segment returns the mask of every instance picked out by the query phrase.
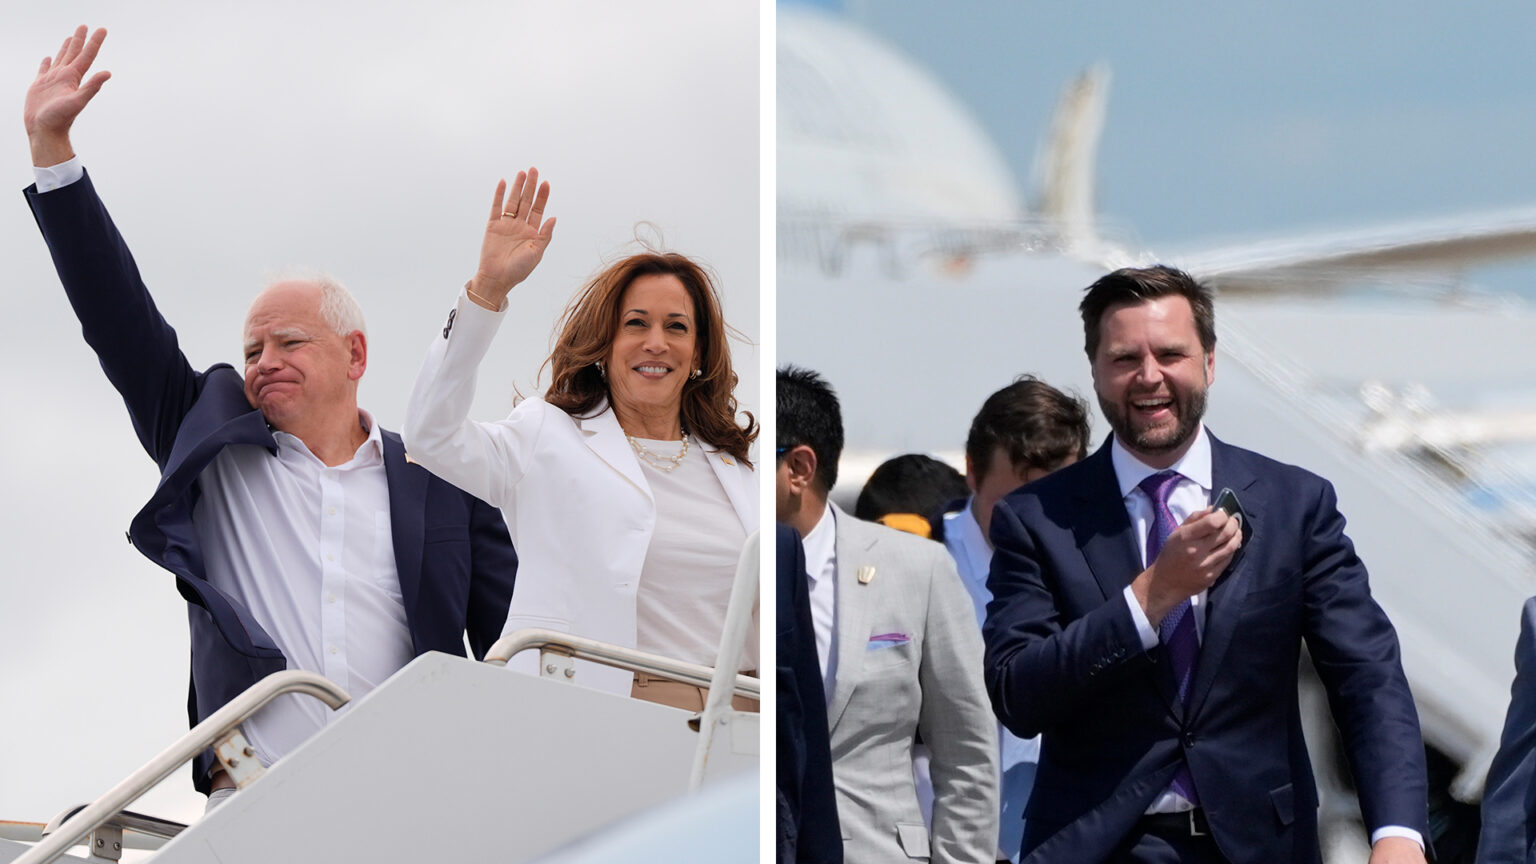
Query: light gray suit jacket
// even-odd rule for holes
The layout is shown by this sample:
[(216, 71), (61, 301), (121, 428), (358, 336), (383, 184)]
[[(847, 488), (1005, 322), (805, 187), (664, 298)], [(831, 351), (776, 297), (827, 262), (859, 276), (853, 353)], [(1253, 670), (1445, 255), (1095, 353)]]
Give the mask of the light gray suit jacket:
[(1479, 864), (1528, 864), (1536, 861), (1536, 679), (1536, 597), (1527, 600), (1523, 608), (1521, 632), (1515, 650), (1516, 673), (1499, 749), (1490, 767), (1481, 808), (1482, 823), (1476, 860)]
[[(837, 665), (828, 711), (831, 753), (845, 864), (884, 864), (909, 858), (945, 862), (990, 862), (995, 860), (998, 814), (996, 725), (982, 678), (983, 646), (975, 622), (971, 601), (943, 544), (856, 519), (834, 506), (836, 522), (836, 621)], [(931, 769), (935, 798), (931, 839), (920, 812), (911, 765), (911, 747), (917, 733), (932, 751)]]

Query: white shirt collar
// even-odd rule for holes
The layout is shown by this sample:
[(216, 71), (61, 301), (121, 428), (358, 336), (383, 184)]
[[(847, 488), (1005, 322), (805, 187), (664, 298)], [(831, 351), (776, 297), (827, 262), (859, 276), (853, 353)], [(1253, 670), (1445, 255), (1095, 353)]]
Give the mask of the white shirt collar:
[(826, 565), (835, 555), (835, 545), (836, 539), (835, 518), (830, 504), (827, 504), (818, 522), (802, 540), (806, 558), (807, 571), (813, 583), (826, 572)]
[[(367, 410), (359, 409), (359, 422), (368, 432), (367, 438), (354, 454), (352, 459), (336, 468), (346, 467), (355, 463), (360, 466), (375, 464), (383, 460), (382, 436), (378, 425)], [(272, 435), (280, 450), (285, 450), (302, 455), (311, 460), (319, 461), (302, 440), (296, 436), (278, 429), (272, 429)]]
[(992, 552), (973, 513), (974, 495), (967, 498), (963, 507), (957, 511), (945, 514), (944, 519), (945, 544), (959, 565), (962, 578), (985, 587)]
[(1167, 469), (1157, 469), (1143, 463), (1127, 450), (1117, 436), (1112, 436), (1111, 459), (1123, 498), (1129, 496), (1145, 478), (1161, 470), (1173, 470), (1199, 485), (1204, 491), (1213, 489), (1212, 466), (1212, 453), (1209, 438), (1202, 423), (1197, 430), (1191, 446), (1182, 457)]

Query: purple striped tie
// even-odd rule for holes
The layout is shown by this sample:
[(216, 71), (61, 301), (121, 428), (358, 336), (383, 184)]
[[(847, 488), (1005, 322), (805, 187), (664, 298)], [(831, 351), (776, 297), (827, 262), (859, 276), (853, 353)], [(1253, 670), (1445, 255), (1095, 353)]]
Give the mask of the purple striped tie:
[[(1158, 626), (1159, 637), (1166, 647), (1177, 684), (1177, 694), (1181, 703), (1185, 700), (1199, 651), (1199, 643), (1190, 600), (1186, 599), (1170, 611)], [(1183, 476), (1174, 471), (1164, 471), (1146, 477), (1138, 486), (1153, 502), (1153, 520), (1148, 532), (1146, 547), (1146, 563), (1151, 565), (1178, 523), (1168, 507), (1169, 497)], [(1168, 788), (1198, 806), (1199, 801), (1187, 763), (1181, 763)]]

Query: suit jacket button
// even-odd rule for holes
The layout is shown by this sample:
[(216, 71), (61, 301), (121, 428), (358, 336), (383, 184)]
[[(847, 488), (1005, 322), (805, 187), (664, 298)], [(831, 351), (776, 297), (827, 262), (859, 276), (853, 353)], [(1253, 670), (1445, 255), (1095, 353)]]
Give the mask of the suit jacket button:
[(1187, 731), (1182, 734), (1182, 743), (1185, 748), (1192, 748), (1195, 743), (1195, 737), (1193, 733)]

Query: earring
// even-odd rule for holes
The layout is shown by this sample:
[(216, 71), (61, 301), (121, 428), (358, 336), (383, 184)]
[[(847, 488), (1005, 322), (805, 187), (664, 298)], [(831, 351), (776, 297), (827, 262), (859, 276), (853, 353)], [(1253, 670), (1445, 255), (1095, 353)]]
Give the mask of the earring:
[(606, 380), (606, 373), (602, 360), (594, 361), (594, 365), (599, 373), (600, 378)]
[(695, 368), (690, 375), (690, 379), (696, 379), (700, 376), (701, 372), (701, 368)]

